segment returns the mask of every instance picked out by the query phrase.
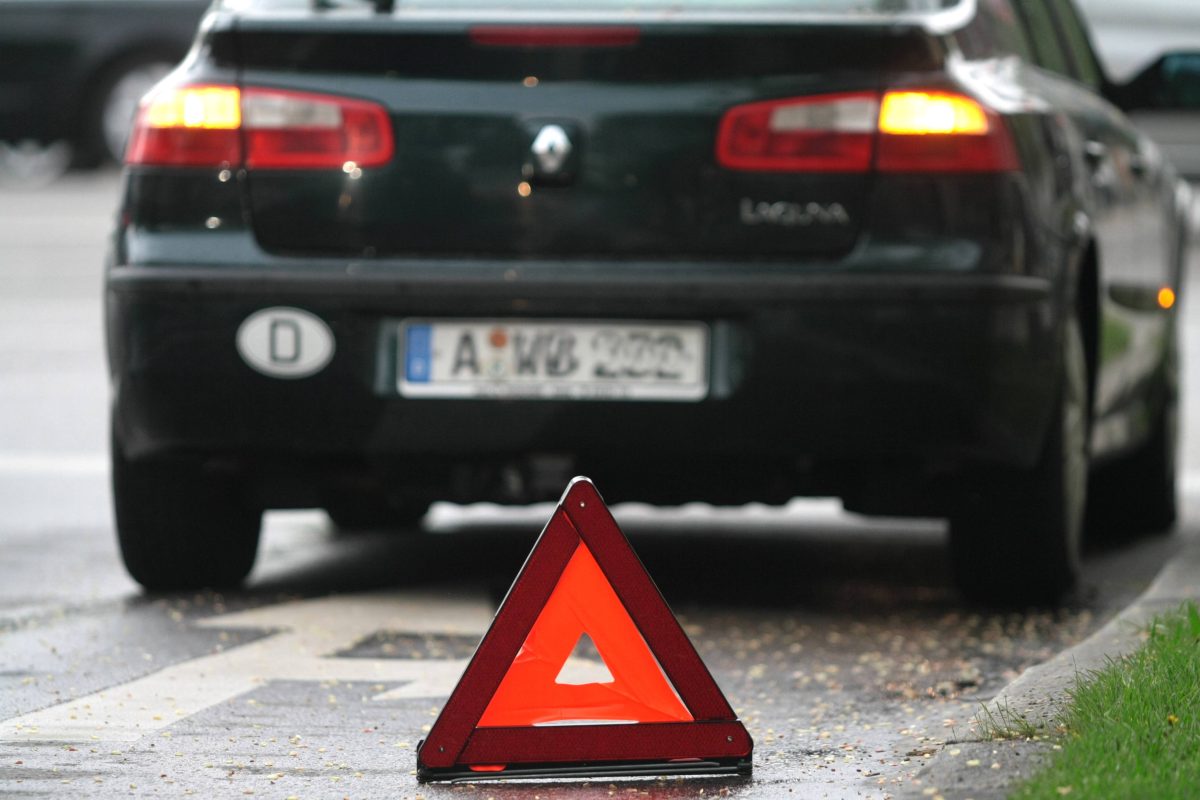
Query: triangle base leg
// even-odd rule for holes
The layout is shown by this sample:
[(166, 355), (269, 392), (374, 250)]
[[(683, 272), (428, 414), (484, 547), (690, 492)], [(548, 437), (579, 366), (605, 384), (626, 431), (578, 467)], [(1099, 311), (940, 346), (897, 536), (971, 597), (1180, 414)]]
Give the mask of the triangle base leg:
[(555, 763), (513, 765), (502, 769), (490, 768), (484, 771), (473, 770), (465, 764), (442, 768), (419, 767), (416, 778), (420, 783), (433, 782), (469, 783), (499, 780), (565, 779), (617, 777), (704, 776), (749, 776), (753, 773), (751, 758), (732, 758), (699, 759), (660, 761), (642, 761)]

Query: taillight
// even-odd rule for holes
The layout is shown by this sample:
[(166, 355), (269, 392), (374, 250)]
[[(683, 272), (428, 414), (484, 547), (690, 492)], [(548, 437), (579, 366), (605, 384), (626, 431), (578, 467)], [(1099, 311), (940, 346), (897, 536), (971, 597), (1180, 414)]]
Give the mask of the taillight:
[(963, 96), (950, 94), (907, 91), (892, 91), (884, 95), (879, 116), (879, 129), (881, 133), (896, 135), (934, 135), (943, 134), (984, 135), (988, 133), (989, 123), (986, 112), (978, 102)]
[(375, 103), (332, 96), (249, 88), (243, 92), (242, 108), (246, 147), (246, 166), (250, 168), (313, 168), (342, 167), (348, 163), (363, 167), (378, 166), (390, 160), (394, 149), (391, 125), (386, 110)]
[(717, 143), (717, 160), (720, 165), (731, 169), (761, 171), (864, 172), (870, 168), (879, 102), (876, 93), (855, 93), (761, 102), (737, 106), (726, 113), (720, 125)]
[(378, 166), (391, 160), (394, 150), (392, 128), (386, 110), (377, 104), (354, 99), (284, 90), (222, 86), (167, 87), (150, 95), (140, 108), (126, 153), (127, 164), (191, 166), (243, 166), (261, 169), (313, 169)]
[(1019, 169), (1019, 162), (1009, 131), (1001, 118), (972, 98), (950, 92), (892, 91), (883, 96), (879, 124), (880, 135), (875, 164), (880, 172), (1003, 172)]
[(225, 86), (193, 86), (154, 92), (140, 107), (126, 150), (125, 163), (138, 164), (194, 166), (228, 166), (240, 164), (242, 159), (240, 94), (238, 88)]
[(873, 92), (827, 95), (759, 102), (733, 107), (722, 118), (717, 139), (717, 162), (729, 169), (775, 172), (826, 172), (865, 173), (873, 168), (881, 172), (992, 172), (1016, 170), (1019, 164), (1009, 132), (999, 116), (968, 96), (946, 91), (889, 91), (881, 95)]

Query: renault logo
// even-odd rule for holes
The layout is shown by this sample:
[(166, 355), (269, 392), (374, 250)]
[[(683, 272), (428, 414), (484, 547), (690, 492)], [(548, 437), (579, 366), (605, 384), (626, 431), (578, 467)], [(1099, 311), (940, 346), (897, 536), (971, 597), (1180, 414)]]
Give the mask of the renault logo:
[(563, 127), (556, 124), (550, 124), (542, 127), (533, 142), (531, 148), (536, 164), (539, 173), (545, 176), (556, 176), (561, 172), (569, 157), (573, 148), (571, 141)]

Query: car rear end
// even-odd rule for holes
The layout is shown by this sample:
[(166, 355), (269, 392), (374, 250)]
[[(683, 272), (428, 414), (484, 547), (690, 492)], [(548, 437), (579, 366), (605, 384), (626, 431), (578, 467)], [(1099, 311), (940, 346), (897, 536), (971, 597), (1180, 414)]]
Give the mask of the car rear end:
[(334, 505), (361, 488), (429, 499), (522, 501), (557, 494), (564, 473), (587, 472), (613, 500), (779, 500), (809, 492), (841, 495), (858, 508), (896, 513), (938, 512), (945, 479), (974, 464), (1029, 465), (1039, 454), (1054, 385), (1055, 273), (1031, 241), (1036, 186), (1026, 167), (1040, 135), (1037, 120), (1000, 102), (1005, 77), (956, 69), (945, 38), (971, 10), (861, 11), (861, 3), (831, 2), (788, 6), (649, 6), (640, 11), (562, 10), (537, 2), (465, 8), (451, 3), (408, 3), (385, 15), (364, 4), (227, 3), (208, 17), (192, 59), (146, 100), (130, 146), (124, 200), (107, 277), (115, 440), (130, 463), (184, 457), (237, 478), (257, 507)]

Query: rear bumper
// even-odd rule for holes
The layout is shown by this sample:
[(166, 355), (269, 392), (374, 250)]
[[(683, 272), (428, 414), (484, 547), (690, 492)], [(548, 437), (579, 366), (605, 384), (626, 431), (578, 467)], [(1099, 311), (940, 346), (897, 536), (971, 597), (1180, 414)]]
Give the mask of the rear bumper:
[[(397, 270), (378, 267), (223, 269), (174, 267), (119, 267), (109, 270), (107, 289), (108, 339), (116, 433), (133, 459), (185, 452), (222, 456), (253, 471), (272, 464), (334, 464), (350, 461), (384, 461), (437, 481), (458, 465), (499, 464), (537, 454), (564, 455), (617, 497), (668, 500), (651, 492), (623, 491), (623, 480), (733, 488), (738, 464), (751, 484), (761, 468), (830, 467), (829, 474), (863, 465), (907, 465), (928, 473), (973, 463), (1030, 464), (1038, 454), (1055, 389), (1056, 315), (1051, 282), (1040, 278), (971, 274), (909, 275), (800, 273), (778, 266), (612, 264), (610, 269), (570, 270), (535, 264)], [(697, 320), (708, 323), (712, 337), (710, 397), (695, 403), (587, 401), (405, 399), (396, 390), (398, 322), (407, 317), (457, 317)], [(326, 368), (307, 378), (284, 381), (255, 372), (238, 356), (236, 329), (248, 315), (270, 306), (295, 306), (323, 318), (335, 335), (336, 353)], [(469, 488), (454, 499), (476, 499)]]

